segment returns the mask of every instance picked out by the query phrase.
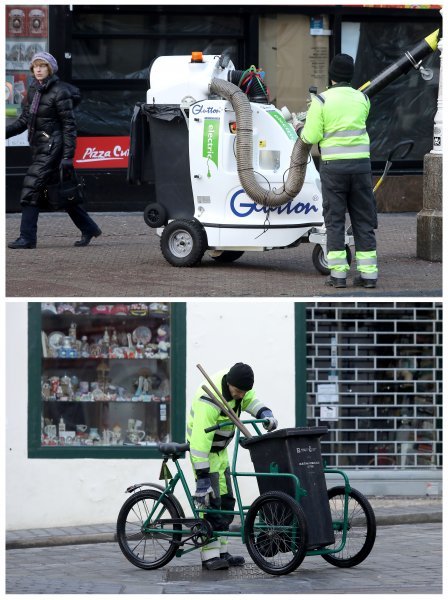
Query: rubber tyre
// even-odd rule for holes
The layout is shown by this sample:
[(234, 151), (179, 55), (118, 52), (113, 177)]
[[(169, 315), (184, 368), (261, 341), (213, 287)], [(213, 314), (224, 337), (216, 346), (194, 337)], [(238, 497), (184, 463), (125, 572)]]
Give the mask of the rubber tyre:
[(218, 256), (212, 256), (211, 258), (217, 262), (224, 263), (228, 263), (233, 262), (239, 259), (244, 253), (244, 251), (231, 251), (225, 250)]
[(151, 203), (146, 206), (143, 213), (145, 223), (151, 228), (155, 228), (163, 226), (167, 223), (167, 212), (164, 206), (158, 203)]
[[(257, 566), (264, 571), (272, 575), (284, 575), (293, 571), (302, 563), (307, 551), (307, 527), (305, 515), (301, 506), (290, 496), (282, 492), (273, 491), (260, 495), (249, 508), (245, 521), (246, 546), (251, 557)], [(292, 537), (288, 531), (282, 532), (278, 530), (279, 526), (291, 527), (293, 522), (296, 529), (296, 536)], [(269, 531), (269, 524), (273, 528)], [(270, 541), (268, 544), (267, 537)]]
[[(312, 262), (317, 271), (324, 275), (330, 275), (330, 269), (328, 268), (328, 264), (326, 256), (324, 254), (322, 246), (320, 244), (316, 244), (313, 249), (312, 258)], [(352, 259), (352, 253), (350, 248), (347, 244), (345, 247), (347, 256), (347, 261), (350, 266)]]
[[(349, 527), (344, 548), (338, 554), (322, 554), (323, 558), (332, 565), (343, 568), (349, 568), (357, 565), (364, 561), (372, 550), (376, 537), (376, 520), (373, 509), (365, 496), (357, 490), (352, 488), (348, 500), (348, 523)], [(344, 485), (328, 489), (328, 495), (333, 522), (343, 522), (344, 496)], [(334, 548), (338, 547), (342, 538), (342, 530), (335, 529), (335, 543)]]
[(205, 231), (200, 223), (196, 220), (187, 220), (179, 219), (171, 222), (165, 227), (162, 233), (160, 241), (160, 245), (162, 253), (166, 260), (172, 265), (178, 267), (191, 267), (200, 263), (207, 247), (207, 239)]
[[(140, 529), (161, 494), (158, 490), (143, 490), (132, 495), (122, 506), (117, 521), (117, 537), (120, 548), (127, 559), (134, 565), (142, 569), (149, 570), (160, 568), (172, 560), (179, 546), (174, 542), (179, 542), (182, 538), (181, 534), (144, 534)], [(158, 507), (156, 514), (158, 518), (168, 518), (172, 519), (181, 518), (174, 502), (165, 496), (161, 503), (164, 507)], [(182, 528), (180, 522), (178, 528)], [(170, 525), (170, 529), (175, 528)]]

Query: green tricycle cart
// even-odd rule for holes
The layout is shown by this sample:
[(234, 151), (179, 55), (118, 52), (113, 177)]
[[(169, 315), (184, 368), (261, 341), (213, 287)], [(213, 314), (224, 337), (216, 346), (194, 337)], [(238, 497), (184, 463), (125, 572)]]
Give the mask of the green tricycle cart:
[[(132, 485), (125, 491), (132, 494), (121, 508), (117, 522), (117, 536), (119, 545), (126, 558), (134, 565), (143, 569), (154, 569), (164, 566), (175, 556), (179, 557), (205, 545), (218, 536), (223, 535), (241, 538), (255, 564), (264, 571), (273, 575), (284, 575), (296, 569), (306, 556), (321, 555), (327, 562), (339, 567), (352, 567), (364, 561), (371, 551), (376, 538), (376, 520), (371, 505), (361, 493), (351, 487), (347, 475), (339, 469), (325, 468), (321, 459), (320, 437), (328, 431), (326, 427), (283, 429), (262, 435), (257, 425), (264, 421), (253, 419), (242, 422), (252, 426), (257, 434), (249, 438), (241, 436), (237, 428), (231, 470), (231, 475), (235, 492), (237, 511), (224, 511), (196, 506), (179, 462), (182, 455), (189, 450), (188, 444), (168, 443), (160, 444), (159, 449), (163, 457), (162, 471), (166, 485), (143, 483)], [(240, 518), (238, 529), (227, 532), (214, 531), (204, 513), (231, 513)], [(242, 504), (238, 481), (242, 477), (256, 477), (261, 495), (248, 507)], [(249, 449), (256, 473), (236, 471), (239, 445)], [(174, 492), (179, 481), (184, 491), (193, 516), (187, 517)], [(342, 477), (343, 485), (326, 490), (325, 474), (336, 474)], [(176, 472), (172, 477), (167, 465), (168, 460), (174, 461)], [(207, 432), (229, 425), (230, 421), (208, 429)]]

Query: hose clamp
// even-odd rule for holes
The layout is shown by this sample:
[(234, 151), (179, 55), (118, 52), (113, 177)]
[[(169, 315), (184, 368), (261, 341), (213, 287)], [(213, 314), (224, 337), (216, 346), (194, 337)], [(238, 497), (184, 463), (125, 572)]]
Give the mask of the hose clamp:
[(417, 70), (419, 70), (421, 65), (423, 61), (421, 59), (418, 63), (414, 58), (410, 53), (411, 52), (406, 51), (405, 54), (406, 58), (410, 61), (413, 67)]

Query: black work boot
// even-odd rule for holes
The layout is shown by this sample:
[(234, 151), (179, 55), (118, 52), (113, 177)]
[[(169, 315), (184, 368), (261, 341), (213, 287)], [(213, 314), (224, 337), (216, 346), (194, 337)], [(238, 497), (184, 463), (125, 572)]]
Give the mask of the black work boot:
[(20, 236), (20, 237), (15, 240), (15, 241), (8, 243), (8, 248), (15, 249), (35, 249), (36, 247), (36, 243), (31, 242)]
[(234, 556), (227, 552), (225, 553), (220, 554), (220, 559), (225, 559), (230, 567), (237, 566), (241, 566), (245, 564), (245, 560), (243, 556)]
[(212, 571), (217, 570), (229, 569), (229, 564), (227, 560), (226, 560), (221, 557), (216, 557), (202, 562), (202, 568), (205, 569)]
[(362, 275), (356, 275), (353, 281), (353, 285), (359, 287), (371, 288), (375, 288), (376, 287), (377, 279), (370, 279), (362, 277)]
[(99, 228), (95, 233), (87, 234), (82, 234), (81, 240), (74, 242), (74, 246), (80, 247), (87, 246), (90, 242), (93, 237), (99, 237), (102, 233), (102, 232)]
[(346, 288), (346, 277), (341, 278), (335, 277), (334, 277), (330, 275), (327, 279), (325, 283), (327, 286), (331, 286), (337, 288)]

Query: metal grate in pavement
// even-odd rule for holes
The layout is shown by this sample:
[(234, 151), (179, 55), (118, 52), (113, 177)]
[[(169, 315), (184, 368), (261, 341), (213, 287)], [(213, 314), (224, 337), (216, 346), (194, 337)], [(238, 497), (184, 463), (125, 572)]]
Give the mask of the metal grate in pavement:
[(197, 565), (192, 566), (172, 567), (167, 570), (166, 582), (187, 581), (220, 581), (240, 579), (244, 580), (266, 578), (271, 578), (272, 576), (262, 571), (255, 564), (247, 564), (241, 567), (234, 567), (226, 570), (208, 571)]

